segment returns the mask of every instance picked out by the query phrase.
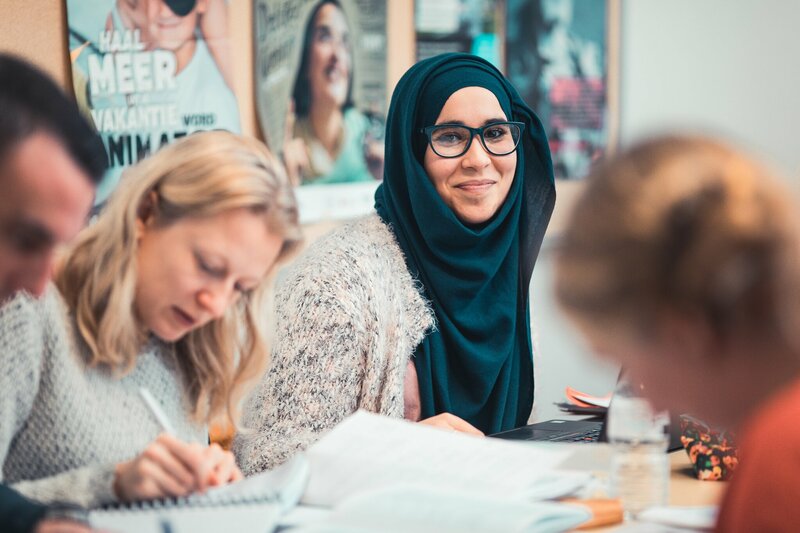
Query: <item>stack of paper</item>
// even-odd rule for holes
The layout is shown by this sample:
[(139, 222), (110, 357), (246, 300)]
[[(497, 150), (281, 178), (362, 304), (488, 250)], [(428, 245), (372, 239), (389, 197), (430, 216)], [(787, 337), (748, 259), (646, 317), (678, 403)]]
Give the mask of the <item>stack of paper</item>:
[(590, 479), (587, 473), (556, 471), (557, 466), (572, 452), (566, 450), (470, 436), (359, 411), (334, 428), (306, 452), (311, 468), (311, 477), (302, 504), (334, 508), (321, 522), (309, 524), (303, 531), (355, 530), (408, 531), (566, 531), (587, 520), (590, 514), (584, 507), (541, 501), (573, 494)]

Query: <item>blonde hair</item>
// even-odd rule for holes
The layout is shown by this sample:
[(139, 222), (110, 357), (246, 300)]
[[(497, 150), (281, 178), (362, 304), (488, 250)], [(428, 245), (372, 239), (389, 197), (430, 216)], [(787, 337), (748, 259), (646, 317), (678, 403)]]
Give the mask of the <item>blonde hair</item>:
[[(106, 366), (119, 375), (129, 372), (149, 335), (136, 316), (134, 305), (138, 243), (135, 223), (145, 202), (158, 198), (153, 210), (155, 224), (165, 226), (187, 217), (208, 217), (241, 208), (263, 215), (270, 232), (284, 239), (278, 260), (283, 260), (295, 249), (300, 239), (297, 205), (286, 175), (277, 161), (261, 142), (222, 131), (193, 134), (166, 147), (128, 170), (96, 222), (81, 233), (56, 277), (56, 283), (76, 319), (79, 332), (89, 349), (88, 364)], [(193, 406), (193, 417), (200, 422), (222, 419), (234, 425), (237, 421), (240, 402), (247, 385), (263, 372), (267, 363), (267, 352), (263, 335), (256, 320), (267, 283), (266, 278), (251, 295), (241, 298), (220, 318), (192, 331), (173, 344), (175, 357), (181, 369)]]
[(707, 138), (675, 136), (648, 140), (599, 165), (589, 176), (586, 188), (575, 208), (558, 249), (556, 271), (556, 295), (562, 306), (573, 317), (613, 327), (623, 325), (645, 334), (665, 309), (704, 319), (723, 338), (738, 331), (768, 335), (779, 333), (787, 342), (797, 329), (800, 283), (797, 274), (800, 235), (788, 194), (767, 170), (729, 147)]

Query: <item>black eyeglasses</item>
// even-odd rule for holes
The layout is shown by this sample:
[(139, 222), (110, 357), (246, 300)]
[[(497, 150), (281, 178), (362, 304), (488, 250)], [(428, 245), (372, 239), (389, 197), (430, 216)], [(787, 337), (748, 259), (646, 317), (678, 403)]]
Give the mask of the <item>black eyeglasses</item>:
[(519, 142), (525, 123), (517, 122), (494, 122), (479, 128), (473, 128), (458, 124), (442, 124), (425, 127), (420, 130), (426, 137), (434, 153), (443, 158), (451, 158), (460, 157), (468, 151), (475, 135), (479, 136), (484, 149), (489, 153), (496, 156), (505, 156), (515, 151)]

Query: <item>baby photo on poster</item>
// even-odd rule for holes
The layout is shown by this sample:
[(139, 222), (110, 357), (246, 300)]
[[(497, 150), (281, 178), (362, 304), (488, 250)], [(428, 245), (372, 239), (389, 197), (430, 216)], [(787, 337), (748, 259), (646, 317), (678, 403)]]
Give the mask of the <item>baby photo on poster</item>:
[(109, 170), (98, 191), (96, 203), (101, 205), (119, 181), (124, 169), (152, 153), (165, 144), (199, 130), (222, 129), (240, 133), (239, 109), (232, 88), (232, 71), (226, 0), (67, 0), (68, 31), (74, 90), (79, 104), (101, 135), (108, 156)]

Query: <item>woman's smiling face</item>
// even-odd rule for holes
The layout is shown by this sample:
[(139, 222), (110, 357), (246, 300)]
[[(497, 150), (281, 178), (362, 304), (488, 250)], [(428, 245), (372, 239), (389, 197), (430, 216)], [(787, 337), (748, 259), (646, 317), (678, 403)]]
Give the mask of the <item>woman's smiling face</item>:
[[(426, 149), (423, 165), (439, 195), (461, 221), (471, 225), (484, 223), (493, 217), (505, 201), (514, 178), (517, 160), (516, 151), (504, 156), (496, 156), (487, 152), (478, 138), (473, 140), (467, 152), (456, 158), (442, 158), (435, 153), (429, 144)], [(491, 91), (482, 87), (465, 87), (453, 93), (445, 103), (435, 124), (461, 124), (478, 129), (490, 123), (511, 120), (505, 114), (496, 97)]]
[(308, 68), (308, 76), (312, 94), (312, 100), (316, 101), (327, 100), (340, 107), (344, 105), (347, 97), (350, 79), (351, 62), (349, 29), (344, 14), (339, 7), (333, 4), (323, 4), (316, 14), (312, 28), (311, 47)]

